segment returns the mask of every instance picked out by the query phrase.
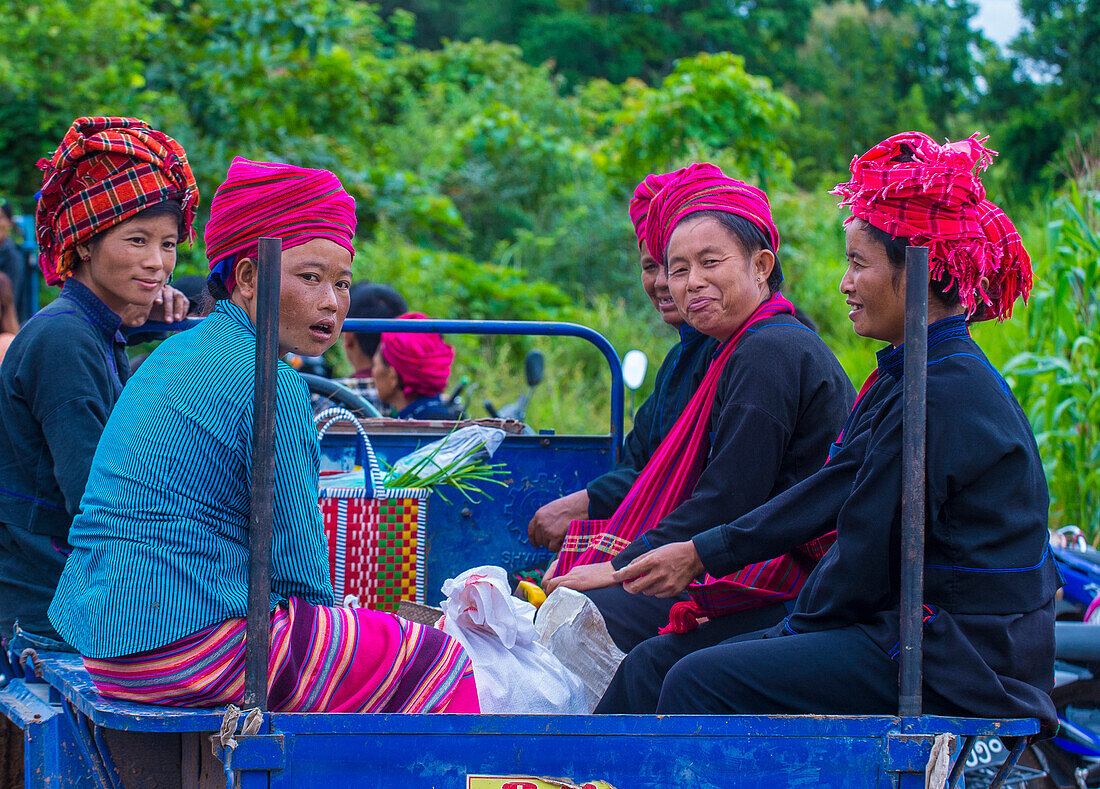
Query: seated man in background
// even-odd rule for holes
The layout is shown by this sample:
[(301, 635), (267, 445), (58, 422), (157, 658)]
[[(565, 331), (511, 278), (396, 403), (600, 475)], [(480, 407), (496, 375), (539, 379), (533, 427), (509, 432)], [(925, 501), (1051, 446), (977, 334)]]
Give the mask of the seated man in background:
[[(382, 404), (375, 385), (373, 370), (373, 359), (382, 337), (377, 333), (345, 331), (341, 335), (341, 343), (345, 354), (354, 371), (350, 377), (336, 380), (379, 408)], [(409, 310), (405, 299), (392, 287), (386, 284), (364, 282), (353, 285), (350, 292), (350, 303), (348, 318), (372, 318), (387, 319), (396, 318)]]

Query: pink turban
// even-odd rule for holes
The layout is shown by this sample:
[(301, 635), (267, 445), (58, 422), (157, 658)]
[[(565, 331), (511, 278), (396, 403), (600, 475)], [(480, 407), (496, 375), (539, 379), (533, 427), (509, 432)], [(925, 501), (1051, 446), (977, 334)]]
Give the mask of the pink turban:
[(211, 216), (204, 232), (212, 279), (222, 279), (231, 292), (235, 282), (233, 268), (239, 260), (257, 255), (259, 237), (281, 237), (283, 251), (319, 238), (331, 240), (354, 254), (352, 243), (356, 226), (354, 199), (344, 190), (338, 178), (327, 170), (305, 168), (281, 163), (255, 162), (237, 156), (230, 165), (226, 180), (217, 190), (211, 203)]
[(637, 236), (639, 249), (641, 249), (646, 240), (645, 231), (645, 223), (651, 202), (671, 177), (681, 171), (675, 171), (671, 173), (661, 174), (656, 173), (647, 175), (637, 186), (630, 201), (628, 211)]
[[(455, 352), (452, 346), (444, 342), (441, 336), (435, 333), (405, 333), (383, 332), (380, 346), (383, 358), (398, 374), (402, 382), (404, 395), (409, 399), (440, 394), (446, 386)], [(414, 312), (401, 315), (399, 319), (426, 319), (426, 315)]]
[(851, 180), (831, 190), (852, 212), (845, 225), (857, 217), (892, 236), (907, 238), (912, 244), (929, 247), (930, 275), (939, 281), (945, 278), (957, 286), (961, 302), (971, 317), (978, 313), (980, 304), (989, 308), (978, 317), (1008, 318), (1016, 297), (1026, 298), (1032, 286), (1030, 259), (1014, 226), (1002, 210), (986, 199), (979, 173), (990, 165), (996, 152), (984, 147), (985, 138), (970, 138), (941, 146), (924, 133), (908, 132), (888, 138), (851, 162)]
[(774, 251), (778, 251), (779, 241), (778, 233), (772, 220), (767, 196), (762, 190), (727, 176), (715, 165), (708, 163), (694, 163), (688, 167), (670, 174), (662, 189), (652, 200), (645, 221), (645, 235), (651, 254), (663, 265), (667, 265), (667, 249), (669, 240), (676, 225), (689, 214), (711, 210), (724, 211), (744, 218), (760, 229)]

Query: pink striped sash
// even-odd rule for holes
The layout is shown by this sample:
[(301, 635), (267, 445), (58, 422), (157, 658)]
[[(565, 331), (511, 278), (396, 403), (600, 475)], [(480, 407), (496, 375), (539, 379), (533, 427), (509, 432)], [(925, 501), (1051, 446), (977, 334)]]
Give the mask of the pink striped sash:
[[(479, 712), (471, 665), (459, 643), (440, 631), (371, 609), (315, 607), (292, 597), (288, 607), (280, 607), (272, 614), (269, 665), (269, 709), (282, 712)], [(177, 706), (216, 706), (241, 702), (244, 684), (245, 618), (233, 618), (158, 649), (123, 657), (102, 659), (84, 658), (84, 664), (102, 696), (130, 701)]]
[[(691, 600), (675, 603), (670, 611), (669, 623), (659, 633), (683, 633), (696, 629), (700, 617), (714, 618), (731, 614), (762, 605), (792, 599), (798, 594), (808, 575), (836, 540), (836, 531), (834, 530), (804, 544), (788, 554), (760, 563), (752, 564), (735, 573), (718, 578), (706, 573), (703, 581), (694, 581), (686, 588)], [(852, 408), (853, 415), (861, 399), (879, 378), (877, 366), (861, 387)], [(838, 434), (834, 447), (842, 442), (848, 425)], [(831, 452), (825, 463), (831, 459)]]
[(604, 520), (578, 520), (572, 522), (559, 554), (557, 574), (563, 574), (577, 566), (609, 561), (639, 535), (650, 529), (690, 495), (704, 466), (709, 446), (709, 416), (722, 370), (746, 331), (757, 322), (782, 313), (794, 314), (794, 305), (777, 292), (760, 305), (726, 344), (717, 358), (712, 361), (698, 389), (610, 519)]

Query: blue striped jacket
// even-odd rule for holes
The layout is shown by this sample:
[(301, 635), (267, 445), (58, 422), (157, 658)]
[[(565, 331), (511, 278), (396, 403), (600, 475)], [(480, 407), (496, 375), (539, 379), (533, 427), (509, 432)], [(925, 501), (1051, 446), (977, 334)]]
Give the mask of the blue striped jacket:
[[(247, 599), (255, 330), (246, 312), (224, 300), (200, 326), (164, 341), (129, 381), (107, 423), (93, 460), (89, 480), (69, 537), (72, 548), (49, 614), (58, 632), (83, 655), (97, 658), (121, 656), (158, 648), (224, 620), (246, 615)], [(280, 361), (278, 373), (275, 507), (272, 550), (272, 607), (291, 595), (316, 605), (333, 605), (327, 554), (318, 506), (318, 449), (306, 387), (295, 371)]]

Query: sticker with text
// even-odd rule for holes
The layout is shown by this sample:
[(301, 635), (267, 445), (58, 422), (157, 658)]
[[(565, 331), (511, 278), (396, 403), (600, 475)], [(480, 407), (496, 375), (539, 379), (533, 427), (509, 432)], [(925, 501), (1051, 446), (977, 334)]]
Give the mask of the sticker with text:
[(567, 780), (528, 776), (509, 776), (467, 775), (466, 789), (615, 789), (610, 783), (603, 781), (591, 781), (577, 784)]

